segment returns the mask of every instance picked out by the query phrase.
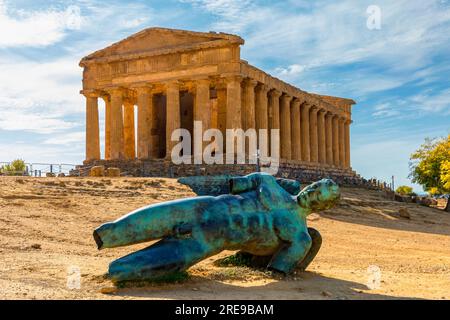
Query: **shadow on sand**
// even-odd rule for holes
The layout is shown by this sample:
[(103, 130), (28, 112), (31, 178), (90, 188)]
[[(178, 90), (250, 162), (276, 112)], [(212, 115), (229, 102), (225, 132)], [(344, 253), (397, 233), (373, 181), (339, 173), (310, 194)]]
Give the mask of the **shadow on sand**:
[(396, 297), (380, 294), (370, 293), (366, 285), (350, 281), (326, 277), (316, 273), (310, 272), (305, 272), (298, 276), (297, 280), (292, 279), (276, 280), (275, 281), (261, 284), (262, 280), (256, 281), (256, 285), (252, 285), (252, 281), (237, 284), (226, 283), (197, 276), (193, 276), (190, 280), (177, 284), (148, 285), (144, 287), (131, 287), (118, 289), (113, 295), (124, 297), (130, 297), (154, 299), (217, 299), (232, 300), (259, 299), (292, 300), (313, 299), (362, 300), (401, 299), (416, 299), (409, 297)]

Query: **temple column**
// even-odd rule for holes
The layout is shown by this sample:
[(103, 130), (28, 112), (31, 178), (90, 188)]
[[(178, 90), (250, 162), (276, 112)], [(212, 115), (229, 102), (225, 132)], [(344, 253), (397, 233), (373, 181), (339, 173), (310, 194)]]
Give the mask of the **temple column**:
[(272, 129), (280, 129), (280, 116), (279, 103), (279, 99), (282, 93), (276, 90), (271, 90), (269, 93), (269, 128)]
[[(203, 132), (211, 127), (211, 112), (210, 89), (210, 81), (207, 79), (203, 79), (195, 81), (195, 96), (193, 116), (194, 121), (201, 121), (203, 130), (202, 135), (203, 138)], [(202, 157), (204, 148), (209, 143), (204, 141), (202, 146), (198, 146), (194, 145), (194, 158), (201, 162)]]
[(166, 159), (170, 159), (172, 148), (180, 141), (172, 141), (171, 138), (172, 134), (175, 130), (180, 128), (180, 89), (180, 85), (178, 81), (171, 81), (166, 84)]
[(330, 166), (334, 164), (333, 155), (333, 134), (332, 117), (333, 117), (331, 113), (327, 112), (325, 117), (325, 121), (326, 149), (326, 163)]
[(310, 109), (309, 117), (310, 115), (310, 153), (311, 151), (310, 161), (316, 163), (318, 162), (318, 129), (317, 120), (318, 108), (314, 106)]
[(281, 159), (291, 160), (291, 122), (290, 115), (291, 113), (290, 108), (290, 104), (292, 97), (286, 94), (281, 95), (280, 116), (280, 128), (281, 150)]
[[(281, 95), (280, 91), (274, 89), (274, 90), (269, 91), (269, 101), (268, 110), (269, 130), (270, 130), (268, 142), (269, 144), (269, 148), (273, 147), (272, 146), (271, 135), (271, 130), (276, 129), (280, 130), (280, 116), (279, 99)], [(274, 154), (274, 150), (270, 149), (270, 155)]]
[(258, 130), (261, 129), (267, 129), (269, 128), (269, 124), (268, 101), (268, 88), (266, 85), (262, 84), (257, 87), (256, 94), (256, 127)]
[(93, 90), (89, 92), (83, 92), (86, 98), (86, 160), (96, 160), (100, 159), (99, 121), (98, 110), (98, 100), (99, 94)]
[[(267, 96), (268, 91), (269, 93), (269, 88), (264, 84), (260, 84), (256, 89), (256, 128), (258, 136), (258, 148), (260, 151), (261, 155), (269, 155), (270, 149), (270, 145), (269, 138), (270, 140), (269, 123), (269, 102)], [(267, 134), (266, 142), (259, 140), (259, 134), (260, 130), (266, 130)]]
[(342, 168), (346, 167), (345, 166), (345, 157), (346, 159), (345, 150), (345, 127), (344, 129), (345, 118), (339, 118), (339, 166)]
[(302, 160), (307, 162), (311, 162), (310, 153), (310, 138), (309, 113), (310, 105), (306, 102), (301, 105), (301, 131), (302, 147), (301, 145), (302, 151)]
[(333, 147), (332, 145), (333, 153), (333, 162), (334, 166), (339, 167), (340, 156), (339, 153), (340, 149), (339, 148), (339, 117), (335, 114), (332, 119), (332, 135)]
[(218, 128), (222, 133), (223, 137), (227, 136), (226, 135), (226, 120), (227, 114), (226, 110), (227, 100), (226, 96), (227, 96), (226, 88), (222, 87), (222, 85), (217, 85), (219, 86), (216, 86), (217, 97), (218, 119)]
[(136, 87), (137, 97), (138, 119), (137, 155), (138, 159), (149, 159), (153, 154), (153, 145), (151, 142), (152, 116), (153, 112), (153, 97), (151, 87)]
[(105, 154), (104, 158), (107, 160), (111, 160), (111, 130), (112, 122), (111, 124), (112, 119), (111, 114), (111, 99), (109, 95), (103, 93), (102, 98), (104, 100), (105, 106), (105, 144), (104, 146)]
[(350, 128), (351, 120), (346, 119), (344, 126), (345, 145), (345, 168), (349, 168), (351, 167), (350, 160)]
[(296, 98), (292, 101), (291, 114), (291, 133), (292, 155), (292, 159), (300, 161), (301, 159), (301, 140), (300, 142), (301, 137), (300, 116), (300, 100)]
[(326, 140), (325, 119), (325, 109), (320, 109), (318, 115), (318, 123), (317, 121), (318, 129), (318, 157), (319, 163), (324, 164), (326, 163)]
[[(242, 129), (241, 104), (241, 85), (242, 77), (237, 75), (235, 76), (231, 76), (226, 78), (226, 106), (227, 110), (226, 119), (226, 130), (238, 129)], [(235, 151), (226, 149), (227, 159), (234, 159)], [(234, 140), (233, 144), (235, 147), (236, 143)], [(235, 149), (236, 147), (232, 148)]]
[(123, 146), (124, 146), (123, 120), (123, 113), (122, 109), (123, 101), (123, 90), (119, 88), (116, 88), (108, 90), (111, 98), (111, 133), (110, 137), (111, 141), (110, 150), (110, 155), (112, 160), (122, 159), (124, 156)]
[(129, 99), (125, 99), (124, 104), (124, 151), (125, 159), (132, 160), (130, 159), (135, 159), (136, 154), (135, 149), (136, 149), (135, 140), (135, 132), (134, 109), (134, 104)]
[(254, 129), (256, 128), (255, 109), (255, 88), (257, 84), (257, 81), (250, 79), (246, 79), (243, 83), (244, 89), (243, 96), (243, 100), (244, 104), (242, 107), (243, 111), (242, 116), (243, 130), (245, 131), (251, 128)]
[(226, 93), (227, 99), (226, 103), (227, 107), (226, 128), (229, 129), (235, 129), (242, 128), (241, 107), (241, 86), (240, 84), (243, 79), (239, 76), (233, 76), (226, 79), (227, 92)]

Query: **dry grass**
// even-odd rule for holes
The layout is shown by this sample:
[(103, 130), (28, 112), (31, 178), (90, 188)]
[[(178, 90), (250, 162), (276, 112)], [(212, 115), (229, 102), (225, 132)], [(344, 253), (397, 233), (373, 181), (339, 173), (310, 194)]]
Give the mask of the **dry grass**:
[[(357, 189), (344, 189), (342, 201), (338, 208), (309, 217), (309, 224), (320, 231), (323, 237), (323, 247), (307, 272), (284, 278), (263, 270), (256, 270), (243, 266), (220, 266), (213, 262), (234, 253), (225, 252), (205, 260), (190, 269), (188, 278), (162, 283), (146, 283), (116, 287), (104, 276), (109, 262), (146, 245), (98, 251), (92, 238), (92, 230), (100, 224), (114, 219), (143, 205), (194, 195), (188, 188), (171, 179), (117, 178), (27, 178), (1, 177), (0, 183), (0, 298), (13, 299), (63, 299), (67, 298), (92, 299), (136, 299), (143, 298), (166, 299), (278, 299), (370, 299), (413, 298), (450, 299), (450, 214), (435, 209), (385, 200), (379, 192)], [(366, 284), (368, 278), (367, 269), (369, 265), (378, 265), (382, 272), (381, 288), (370, 291)], [(81, 290), (70, 290), (66, 287), (68, 266), (78, 266), (81, 271)], [(403, 208), (409, 212), (410, 219), (403, 218), (398, 211)]]

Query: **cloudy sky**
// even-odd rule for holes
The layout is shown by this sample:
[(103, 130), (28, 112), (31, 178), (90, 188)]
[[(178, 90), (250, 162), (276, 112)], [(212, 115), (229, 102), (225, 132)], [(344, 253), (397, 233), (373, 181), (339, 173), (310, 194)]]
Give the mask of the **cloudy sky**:
[[(246, 42), (242, 49), (242, 57), (254, 65), (307, 91), (352, 98), (359, 103), (353, 108), (352, 142), (352, 167), (367, 178), (374, 177), (388, 179), (394, 174), (398, 182), (409, 184), (407, 179), (409, 155), (427, 138), (450, 134), (450, 0), (444, 0), (344, 0), (340, 1), (324, 0), (251, 1), (247, 0), (174, 0), (120, 1), (80, 0), (76, 1), (0, 0), (0, 161), (9, 161), (18, 157), (30, 162), (80, 163), (84, 156), (84, 99), (79, 93), (81, 85), (81, 69), (77, 64), (83, 56), (147, 27), (154, 26), (202, 31), (220, 31), (239, 34)], [(381, 17), (379, 28), (376, 19), (378, 9)]]

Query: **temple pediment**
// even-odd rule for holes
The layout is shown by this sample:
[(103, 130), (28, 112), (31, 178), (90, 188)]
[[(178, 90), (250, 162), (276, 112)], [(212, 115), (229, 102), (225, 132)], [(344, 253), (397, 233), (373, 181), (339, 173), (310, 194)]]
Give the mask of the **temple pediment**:
[(149, 55), (164, 54), (181, 50), (190, 50), (198, 48), (217, 47), (235, 44), (243, 44), (244, 40), (238, 36), (224, 33), (208, 32), (197, 32), (181, 30), (161, 28), (149, 28), (132, 35), (103, 49), (97, 51), (83, 58), (80, 63), (81, 66), (90, 61), (104, 60), (122, 58), (126, 58), (135, 55)]

